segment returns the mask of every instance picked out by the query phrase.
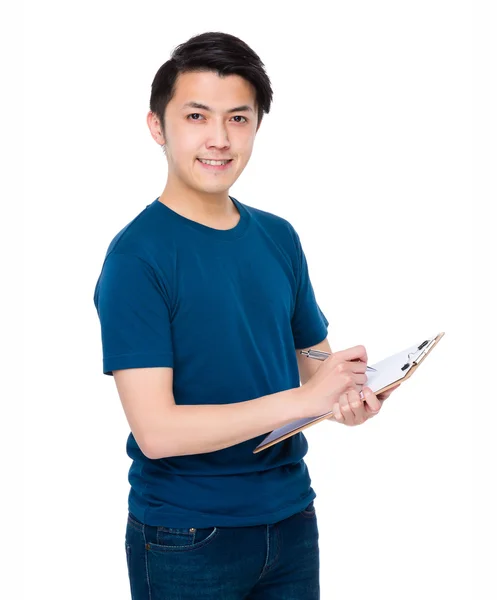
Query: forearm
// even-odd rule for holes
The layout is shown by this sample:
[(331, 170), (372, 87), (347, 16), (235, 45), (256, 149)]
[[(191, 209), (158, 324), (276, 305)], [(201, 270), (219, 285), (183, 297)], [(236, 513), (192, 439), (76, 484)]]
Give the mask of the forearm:
[(231, 404), (209, 405), (174, 405), (159, 418), (149, 446), (149, 458), (162, 458), (211, 452), (223, 449), (240, 443), (276, 429), (302, 417), (303, 411), (301, 388), (294, 388), (247, 401)]

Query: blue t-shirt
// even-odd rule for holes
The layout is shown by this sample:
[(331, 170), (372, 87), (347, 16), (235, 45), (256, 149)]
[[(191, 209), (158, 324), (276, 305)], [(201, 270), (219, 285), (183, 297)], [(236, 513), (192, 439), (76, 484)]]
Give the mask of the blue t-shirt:
[[(236, 227), (223, 231), (200, 224), (173, 211), (157, 198), (120, 231), (110, 243), (94, 293), (94, 302), (100, 318), (104, 374), (111, 375), (113, 370), (146, 367), (173, 367), (173, 392), (176, 405), (237, 403), (301, 386), (295, 349), (310, 347), (326, 339), (328, 322), (317, 304), (300, 239), (292, 225), (283, 218), (242, 203), (230, 196), (241, 215)], [(142, 453), (131, 432), (125, 449), (132, 462), (129, 472), (128, 510), (145, 524), (178, 527), (245, 526), (274, 523), (301, 511), (316, 497), (304, 458), (309, 446), (302, 431), (254, 455), (253, 451), (266, 434), (218, 451), (150, 460)]]

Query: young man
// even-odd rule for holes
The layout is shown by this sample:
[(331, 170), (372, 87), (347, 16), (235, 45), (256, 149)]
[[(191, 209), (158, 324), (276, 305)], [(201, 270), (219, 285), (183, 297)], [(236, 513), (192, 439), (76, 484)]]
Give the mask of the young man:
[(323, 362), (305, 359), (298, 350), (311, 347), (332, 352), (326, 338), (328, 322), (316, 301), (298, 234), (287, 220), (242, 203), (227, 193), (248, 163), (263, 114), (269, 112), (272, 96), (271, 86), (258, 55), (237, 37), (221, 33), (204, 33), (179, 46), (154, 77), (147, 123), (154, 140), (163, 147), (169, 166), (165, 190), (117, 234), (109, 245), (93, 297), (101, 323), (104, 374), (113, 375), (131, 431), (126, 450), (132, 460), (125, 545), (132, 596), (135, 600), (148, 598), (237, 600), (254, 599), (316, 600), (319, 596), (319, 554), (315, 496), (304, 458), (308, 448), (302, 432), (254, 455), (253, 450), (267, 433), (292, 421), (333, 410), (335, 420), (350, 425), (359, 424), (378, 412), (385, 396), (362, 395), (367, 358), (363, 345), (338, 352)]

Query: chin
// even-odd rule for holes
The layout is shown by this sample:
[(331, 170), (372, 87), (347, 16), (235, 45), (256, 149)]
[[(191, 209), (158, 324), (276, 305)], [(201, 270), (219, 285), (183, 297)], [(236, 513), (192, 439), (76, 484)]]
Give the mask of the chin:
[(229, 190), (232, 184), (226, 184), (215, 186), (217, 185), (204, 185), (197, 183), (197, 185), (192, 185), (193, 189), (195, 189), (200, 192), (204, 193), (219, 194), (225, 192)]

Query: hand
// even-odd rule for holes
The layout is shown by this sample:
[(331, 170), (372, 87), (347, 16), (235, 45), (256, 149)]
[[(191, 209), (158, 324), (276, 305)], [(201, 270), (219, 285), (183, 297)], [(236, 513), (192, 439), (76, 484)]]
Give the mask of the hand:
[(362, 390), (364, 401), (361, 397), (360, 393), (356, 390), (348, 391), (340, 396), (339, 401), (333, 405), (333, 414), (330, 419), (349, 426), (359, 425), (378, 413), (382, 405), (378, 397), (374, 394), (370, 388), (366, 387)]
[(383, 405), (383, 401), (389, 397), (390, 395), (401, 384), (397, 384), (388, 390), (377, 395), (374, 394), (370, 388), (366, 387), (363, 389), (364, 401), (362, 400), (359, 392), (355, 391), (349, 391), (341, 395), (339, 401), (333, 405), (333, 415), (327, 420), (333, 420), (351, 426), (357, 425), (361, 424), (378, 413)]
[(365, 374), (367, 362), (367, 355), (364, 346), (356, 346), (333, 354), (324, 360), (319, 368), (299, 390), (299, 399), (298, 406), (301, 418), (311, 417), (331, 412), (334, 404), (338, 402), (341, 395), (351, 391), (360, 392), (367, 379)]

